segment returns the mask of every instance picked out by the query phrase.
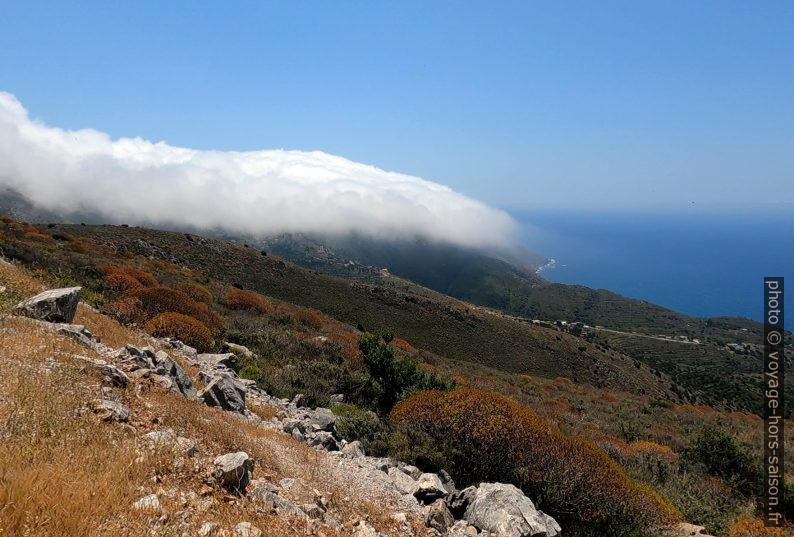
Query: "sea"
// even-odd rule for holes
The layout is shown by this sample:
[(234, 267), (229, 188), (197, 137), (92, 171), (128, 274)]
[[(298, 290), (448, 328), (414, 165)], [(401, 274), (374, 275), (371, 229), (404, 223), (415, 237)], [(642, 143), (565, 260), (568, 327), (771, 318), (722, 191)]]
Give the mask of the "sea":
[(523, 246), (550, 259), (539, 275), (551, 281), (607, 289), (629, 297), (650, 301), (683, 313), (698, 316), (738, 316), (763, 321), (763, 277), (768, 276), (788, 276), (788, 297), (784, 320), (787, 330), (794, 330), (794, 211), (790, 206), (773, 208), (704, 209), (693, 207), (670, 210), (554, 210), (541, 208), (508, 210), (521, 225)]

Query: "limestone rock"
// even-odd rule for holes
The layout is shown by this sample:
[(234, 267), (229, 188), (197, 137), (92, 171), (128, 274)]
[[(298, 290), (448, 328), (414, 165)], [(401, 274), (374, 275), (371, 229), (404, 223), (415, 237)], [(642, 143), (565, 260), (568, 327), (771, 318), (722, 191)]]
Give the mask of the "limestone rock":
[(228, 350), (229, 352), (237, 354), (248, 358), (252, 358), (256, 355), (245, 346), (229, 342), (223, 342), (224, 350)]
[(148, 511), (156, 511), (160, 509), (160, 503), (158, 498), (156, 494), (152, 494), (141, 498), (133, 503), (133, 508), (137, 510)]
[(327, 451), (338, 451), (339, 447), (337, 442), (333, 435), (329, 432), (321, 431), (313, 435), (309, 440), (309, 445), (312, 447), (320, 447)]
[(214, 378), (198, 395), (207, 405), (219, 407), (225, 410), (243, 413), (245, 410), (245, 392), (244, 388), (229, 377), (221, 376)]
[(309, 422), (312, 428), (318, 431), (334, 432), (336, 417), (329, 408), (318, 408), (312, 412), (309, 418)]
[(504, 537), (553, 537), (558, 535), (561, 531), (560, 527), (554, 519), (536, 509), (531, 500), (523, 494), (521, 490), (511, 484), (491, 483), (482, 483), (474, 492), (472, 499), (465, 512), (464, 519), (472, 525), (480, 529), (492, 532)]
[(370, 525), (365, 521), (361, 520), (353, 529), (352, 537), (385, 537), (384, 535), (376, 530)]
[(425, 508), (425, 525), (430, 528), (434, 529), (443, 535), (447, 530), (451, 528), (455, 521), (452, 515), (443, 500), (438, 499), (433, 503)]
[(217, 457), (214, 461), (214, 468), (212, 475), (215, 483), (220, 486), (231, 492), (238, 493), (244, 492), (247, 485), (251, 481), (254, 463), (247, 453), (243, 452), (238, 452), (234, 453), (230, 453)]
[(446, 537), (477, 537), (479, 533), (475, 527), (470, 525), (464, 521), (457, 521), (449, 530), (446, 535)]
[(23, 301), (16, 306), (14, 312), (19, 315), (49, 322), (71, 323), (74, 318), (79, 300), (81, 287), (71, 287), (48, 290)]
[(220, 526), (216, 523), (207, 521), (202, 524), (197, 533), (198, 537), (211, 537), (217, 534), (218, 527)]
[(452, 492), (446, 499), (447, 505), (453, 515), (457, 519), (462, 519), (469, 505), (474, 498), (476, 491), (476, 487), (470, 486), (463, 490)]
[(388, 475), (398, 490), (404, 494), (413, 495), (418, 489), (418, 485), (415, 480), (401, 470), (395, 467), (390, 467), (387, 471)]
[(101, 360), (96, 360), (83, 356), (75, 355), (74, 358), (80, 362), (99, 372), (102, 377), (104, 382), (113, 386), (120, 387), (126, 387), (129, 383), (130, 379), (126, 374), (116, 367)]
[(158, 374), (166, 376), (172, 380), (172, 389), (182, 394), (191, 399), (196, 397), (196, 391), (190, 379), (179, 365), (167, 354), (163, 353), (165, 356), (159, 355), (156, 368)]
[(103, 421), (109, 421), (127, 422), (129, 418), (129, 411), (125, 406), (120, 403), (106, 399), (98, 399), (92, 403), (92, 410), (99, 415)]
[(196, 358), (198, 362), (211, 366), (220, 366), (233, 370), (237, 364), (238, 358), (234, 353), (213, 354), (206, 353), (204, 354), (198, 354)]
[(248, 522), (241, 522), (235, 526), (234, 533), (235, 537), (262, 537), (262, 532), (260, 529)]
[(437, 499), (445, 497), (448, 493), (438, 475), (433, 473), (422, 473), (417, 481), (417, 488), (414, 493), (414, 496), (422, 503), (427, 504), (431, 504)]
[(361, 442), (356, 440), (345, 445), (341, 450), (344, 456), (350, 458), (359, 458), (364, 456), (364, 451)]

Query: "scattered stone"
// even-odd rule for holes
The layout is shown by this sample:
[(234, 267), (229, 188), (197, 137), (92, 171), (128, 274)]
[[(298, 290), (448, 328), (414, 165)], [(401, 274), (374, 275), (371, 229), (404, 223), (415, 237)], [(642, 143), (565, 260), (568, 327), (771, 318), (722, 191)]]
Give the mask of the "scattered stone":
[(219, 525), (216, 523), (207, 521), (203, 523), (199, 529), (197, 533), (198, 537), (211, 537), (216, 535)]
[(216, 484), (233, 493), (242, 493), (251, 480), (254, 463), (247, 453), (243, 452), (237, 452), (235, 453), (230, 453), (217, 457), (214, 462), (214, 468), (212, 476)]
[(315, 519), (319, 519), (323, 518), (325, 511), (316, 504), (305, 504), (301, 505), (302, 511), (310, 518)]
[(129, 418), (129, 411), (123, 404), (107, 399), (97, 399), (92, 404), (92, 410), (99, 415), (102, 420), (110, 422), (114, 421), (123, 422), (127, 422)]
[(48, 322), (65, 323), (71, 323), (74, 318), (79, 300), (81, 287), (71, 287), (69, 288), (62, 288), (45, 291), (23, 301), (15, 307), (14, 313), (20, 315)]
[(468, 506), (474, 498), (476, 490), (476, 487), (470, 486), (465, 489), (452, 492), (446, 499), (447, 505), (455, 519), (462, 519)]
[(361, 520), (353, 529), (352, 537), (387, 537), (381, 533), (376, 530), (365, 521)]
[(464, 521), (457, 521), (449, 530), (445, 537), (477, 537), (479, 533), (475, 527), (470, 525)]
[(344, 528), (338, 521), (329, 515), (324, 515), (323, 521), (327, 526), (334, 530), (338, 532), (342, 532)]
[(237, 354), (243, 356), (247, 358), (252, 358), (256, 355), (245, 346), (229, 342), (223, 342), (224, 350), (228, 350), (229, 352)]
[(279, 487), (263, 479), (255, 479), (249, 485), (247, 491), (247, 496), (251, 499), (257, 501), (266, 501), (267, 498), (266, 493), (277, 493)]
[(707, 535), (705, 527), (683, 522), (684, 523), (679, 523), (663, 531), (662, 532), (663, 537), (712, 537)]
[(417, 481), (417, 489), (414, 493), (414, 496), (422, 503), (427, 504), (431, 504), (437, 499), (445, 497), (448, 493), (438, 475), (433, 473), (422, 473)]
[(422, 474), (421, 470), (414, 466), (405, 464), (406, 465), (400, 465), (400, 469), (405, 473), (412, 477), (415, 480), (419, 479)]
[(159, 431), (152, 431), (143, 435), (143, 439), (152, 447), (156, 449), (172, 449), (177, 440), (177, 436), (173, 429), (170, 428)]
[(433, 503), (425, 508), (425, 525), (430, 528), (434, 529), (443, 535), (448, 529), (452, 527), (455, 521), (445, 503), (442, 499), (438, 499)]
[(481, 530), (486, 530), (505, 537), (526, 537), (530, 536), (545, 537), (553, 537), (559, 535), (561, 528), (553, 518), (536, 509), (531, 500), (522, 493), (520, 489), (511, 484), (493, 483), (482, 483), (475, 491), (472, 499), (465, 512), (464, 519), (468, 522)]
[(319, 447), (327, 451), (338, 451), (339, 447), (337, 442), (332, 433), (323, 431), (315, 433), (310, 439), (308, 444), (312, 447)]
[(307, 405), (307, 400), (305, 395), (303, 394), (296, 394), (293, 398), (291, 402), (291, 404), (298, 408), (306, 407)]
[(364, 456), (364, 452), (363, 447), (360, 441), (354, 441), (345, 445), (341, 450), (344, 456), (350, 458), (359, 458)]
[(234, 370), (238, 361), (238, 357), (234, 353), (212, 354), (207, 353), (203, 354), (198, 354), (196, 359), (201, 363), (208, 365), (217, 367), (218, 366)]
[(318, 408), (309, 416), (309, 422), (312, 428), (319, 431), (333, 432), (335, 428), (336, 416), (332, 413), (330, 409), (322, 408)]
[(386, 471), (398, 490), (404, 494), (413, 495), (418, 489), (418, 485), (415, 480), (401, 470), (395, 467), (391, 467)]
[(248, 522), (241, 522), (235, 526), (234, 531), (235, 536), (240, 537), (261, 537), (263, 532), (255, 526)]
[(163, 375), (171, 379), (172, 383), (172, 389), (182, 394), (191, 399), (196, 397), (196, 391), (190, 379), (185, 373), (183, 369), (169, 356), (165, 353), (161, 353), (166, 356), (157, 356), (157, 363), (156, 370), (158, 374)]
[(133, 508), (137, 510), (152, 511), (156, 511), (160, 509), (160, 503), (158, 498), (156, 494), (152, 494), (143, 497), (133, 503)]
[(306, 424), (301, 420), (293, 418), (289, 418), (284, 420), (282, 426), (284, 431), (289, 434), (293, 434), (296, 430), (302, 434), (306, 434)]
[(332, 394), (329, 398), (329, 404), (332, 405), (344, 403), (345, 399), (345, 398), (344, 394)]
[(198, 395), (207, 405), (221, 408), (224, 410), (243, 413), (245, 410), (245, 390), (231, 378), (221, 376), (213, 379)]
[(102, 377), (104, 382), (116, 387), (125, 387), (129, 384), (130, 380), (126, 374), (116, 367), (101, 360), (96, 360), (85, 357), (84, 356), (74, 355), (74, 358), (98, 371)]
[(457, 490), (454, 481), (450, 475), (445, 470), (441, 469), (438, 473), (439, 478), (441, 481), (447, 493), (451, 493)]
[(192, 457), (196, 452), (196, 442), (188, 438), (182, 437), (181, 436), (177, 438), (176, 443), (174, 447), (176, 451), (188, 457)]

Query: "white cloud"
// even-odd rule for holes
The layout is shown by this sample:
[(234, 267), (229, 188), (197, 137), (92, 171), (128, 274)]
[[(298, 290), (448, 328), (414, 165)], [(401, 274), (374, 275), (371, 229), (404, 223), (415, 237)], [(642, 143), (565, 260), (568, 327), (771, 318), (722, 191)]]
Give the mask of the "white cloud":
[(512, 238), (515, 224), (507, 214), (458, 193), (445, 186), (415, 177), (387, 171), (317, 151), (311, 152), (276, 150), (241, 152), (200, 151), (137, 138), (112, 139), (107, 134), (91, 129), (71, 131), (51, 127), (30, 118), (28, 112), (12, 94), (0, 92), (0, 185), (11, 187), (41, 206), (58, 211), (89, 211), (115, 222), (221, 228), (231, 232), (265, 234), (285, 232), (338, 233), (356, 231), (375, 236), (394, 237), (422, 236), (469, 246), (503, 245)]

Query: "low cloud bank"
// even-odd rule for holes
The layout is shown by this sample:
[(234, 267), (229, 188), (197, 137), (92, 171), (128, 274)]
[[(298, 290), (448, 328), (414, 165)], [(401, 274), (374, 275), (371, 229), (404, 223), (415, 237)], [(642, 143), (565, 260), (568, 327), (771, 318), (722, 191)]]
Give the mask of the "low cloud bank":
[(0, 92), (0, 186), (10, 187), (46, 209), (68, 213), (79, 212), (94, 213), (112, 222), (219, 229), (234, 233), (261, 235), (288, 232), (345, 234), (351, 232), (392, 239), (418, 236), (474, 247), (503, 245), (511, 241), (516, 225), (507, 214), (458, 193), (445, 186), (415, 177), (387, 171), (317, 151), (312, 152), (273, 150), (243, 152), (195, 150), (137, 138), (112, 139), (105, 133), (91, 129), (70, 131), (52, 127), (35, 120), (12, 94)]

